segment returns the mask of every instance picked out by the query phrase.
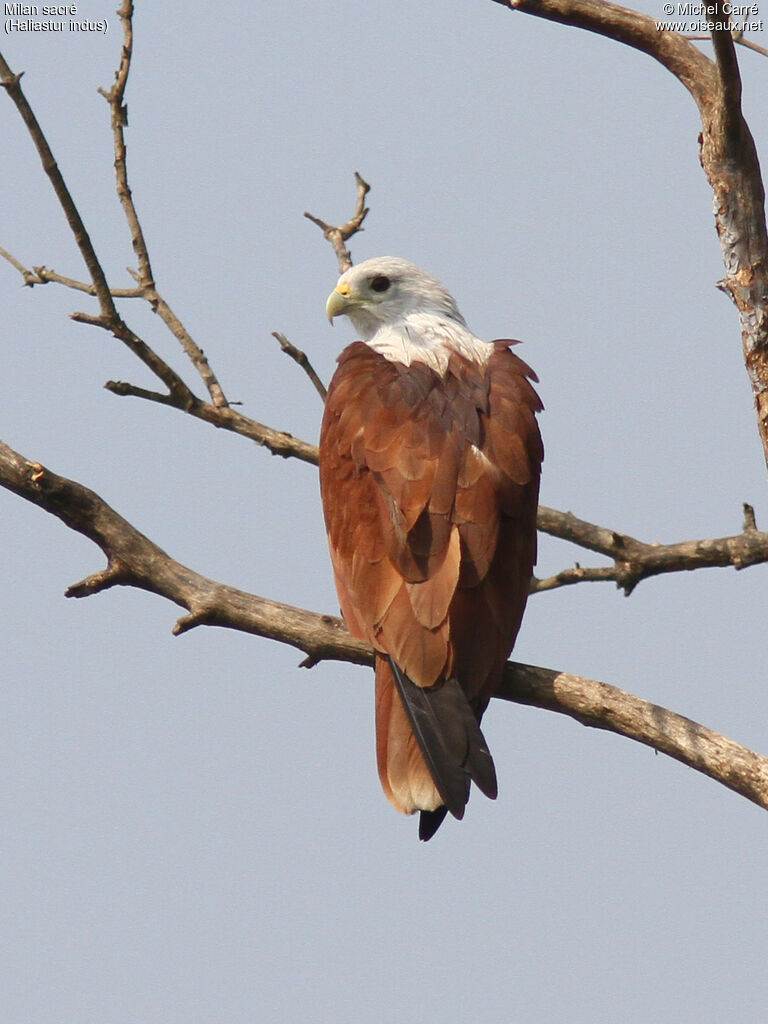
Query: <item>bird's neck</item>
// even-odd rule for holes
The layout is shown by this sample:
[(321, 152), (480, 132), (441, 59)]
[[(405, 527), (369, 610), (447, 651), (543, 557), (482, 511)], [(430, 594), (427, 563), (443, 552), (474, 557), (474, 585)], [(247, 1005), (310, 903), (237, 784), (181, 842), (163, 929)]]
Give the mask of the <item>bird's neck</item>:
[(413, 313), (391, 324), (381, 326), (368, 337), (363, 338), (366, 344), (389, 360), (402, 363), (408, 366), (415, 362), (425, 363), (443, 376), (447, 370), (450, 356), (454, 354), (479, 365), (484, 365), (494, 350), (493, 345), (474, 336), (465, 325), (449, 318), (427, 313)]

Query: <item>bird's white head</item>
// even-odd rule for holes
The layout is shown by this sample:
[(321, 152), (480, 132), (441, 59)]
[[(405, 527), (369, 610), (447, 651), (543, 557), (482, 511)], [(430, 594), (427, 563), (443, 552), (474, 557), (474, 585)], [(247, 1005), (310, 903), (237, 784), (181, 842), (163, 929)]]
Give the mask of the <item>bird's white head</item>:
[(378, 257), (366, 261), (347, 270), (339, 279), (326, 304), (326, 312), (330, 320), (339, 315), (346, 315), (360, 334), (363, 341), (368, 341), (381, 329), (399, 325), (414, 315), (425, 315), (438, 318), (466, 327), (465, 322), (452, 296), (440, 282), (413, 263), (397, 257)]

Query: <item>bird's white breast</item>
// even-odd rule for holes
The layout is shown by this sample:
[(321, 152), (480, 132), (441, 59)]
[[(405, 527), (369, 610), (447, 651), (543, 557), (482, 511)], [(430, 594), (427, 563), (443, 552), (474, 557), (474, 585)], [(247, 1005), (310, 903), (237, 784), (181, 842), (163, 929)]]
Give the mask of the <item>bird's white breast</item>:
[(423, 362), (442, 376), (445, 374), (451, 354), (456, 354), (483, 366), (495, 349), (493, 345), (476, 337), (465, 327), (457, 322), (427, 314), (412, 314), (402, 320), (380, 328), (365, 343), (389, 360), (403, 363), (408, 366), (415, 362)]

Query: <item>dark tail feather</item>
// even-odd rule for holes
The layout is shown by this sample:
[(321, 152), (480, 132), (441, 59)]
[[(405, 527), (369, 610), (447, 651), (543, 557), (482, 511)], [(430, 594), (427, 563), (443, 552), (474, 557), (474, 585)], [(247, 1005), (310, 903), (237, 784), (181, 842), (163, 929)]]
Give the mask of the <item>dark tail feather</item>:
[[(492, 758), (476, 718), (458, 681), (452, 678), (433, 688), (418, 687), (389, 657), (395, 681), (414, 734), (436, 786), (448, 811), (458, 819), (462, 819), (469, 796), (470, 780), (474, 781), (485, 795), (494, 800), (497, 794), (497, 782)], [(445, 816), (445, 808), (429, 812), (421, 811), (420, 837), (428, 839), (437, 829)]]
[(426, 841), (430, 840), (442, 823), (448, 812), (447, 806), (443, 806), (433, 811), (421, 811), (419, 825), (419, 840)]

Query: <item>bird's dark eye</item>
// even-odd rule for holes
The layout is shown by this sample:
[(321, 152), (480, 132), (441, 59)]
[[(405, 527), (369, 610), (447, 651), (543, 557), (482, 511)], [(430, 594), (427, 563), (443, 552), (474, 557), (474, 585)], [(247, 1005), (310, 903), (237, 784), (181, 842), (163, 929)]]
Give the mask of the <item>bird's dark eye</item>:
[(381, 293), (387, 291), (391, 283), (390, 279), (384, 275), (377, 275), (370, 280), (370, 287), (373, 291)]

